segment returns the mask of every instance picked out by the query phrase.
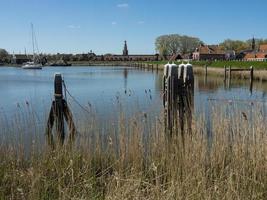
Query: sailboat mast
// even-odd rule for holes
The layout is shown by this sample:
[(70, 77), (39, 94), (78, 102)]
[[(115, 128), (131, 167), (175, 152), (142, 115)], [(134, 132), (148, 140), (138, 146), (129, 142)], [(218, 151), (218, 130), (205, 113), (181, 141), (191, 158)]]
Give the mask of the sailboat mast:
[(33, 51), (33, 61), (35, 56), (35, 52), (34, 39), (34, 35), (33, 28), (33, 24), (31, 23), (32, 39), (32, 43)]

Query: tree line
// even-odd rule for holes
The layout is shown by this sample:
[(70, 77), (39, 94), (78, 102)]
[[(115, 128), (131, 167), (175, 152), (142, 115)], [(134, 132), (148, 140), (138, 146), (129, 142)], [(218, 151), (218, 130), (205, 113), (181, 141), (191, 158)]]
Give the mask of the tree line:
[[(185, 55), (183, 54), (193, 53), (198, 46), (205, 43), (199, 39), (200, 38), (184, 35), (174, 34), (170, 34), (168, 35), (162, 35), (156, 38), (155, 42), (155, 46), (156, 50), (161, 56), (165, 58), (169, 55), (171, 55), (179, 53)], [(244, 50), (252, 49), (252, 39), (246, 40), (247, 41), (237, 40), (227, 39), (222, 42), (218, 44), (222, 49), (236, 51), (234, 52), (238, 53)], [(255, 42), (255, 50), (257, 50), (261, 44), (267, 44), (267, 39), (257, 39), (256, 37)]]
[[(156, 38), (155, 42), (155, 46), (156, 50), (166, 60), (167, 56), (179, 53), (183, 55), (185, 54), (189, 54), (195, 51), (195, 49), (201, 44), (205, 44), (198, 37), (194, 37), (185, 35), (173, 34), (166, 35), (162, 35)], [(232, 50), (238, 53), (244, 50), (252, 49), (252, 39), (246, 40), (247, 41), (227, 39), (219, 44), (223, 49), (228, 50)], [(48, 60), (56, 60), (61, 59), (65, 61), (81, 61), (90, 59), (96, 55), (92, 53), (86, 54), (80, 54), (74, 55), (70, 54), (66, 54), (63, 56), (59, 54), (51, 55), (52, 54), (45, 55)], [(4, 63), (10, 61), (10, 56), (8, 52), (4, 49), (0, 49), (0, 63)], [(267, 39), (255, 38), (255, 50), (257, 50), (261, 44), (267, 44)]]

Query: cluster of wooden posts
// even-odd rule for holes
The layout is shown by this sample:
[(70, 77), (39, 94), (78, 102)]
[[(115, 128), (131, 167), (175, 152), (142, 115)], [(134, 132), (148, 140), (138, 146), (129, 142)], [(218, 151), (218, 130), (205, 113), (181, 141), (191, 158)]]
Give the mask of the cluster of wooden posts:
[(186, 127), (189, 133), (191, 132), (192, 117), (192, 113), (194, 101), (194, 81), (193, 68), (191, 64), (182, 64), (178, 65), (174, 64), (167, 64), (164, 66), (163, 83), (163, 102), (165, 117), (164, 116), (165, 126), (165, 131), (169, 133), (168, 135), (172, 136), (174, 131), (177, 132), (180, 130), (183, 136)]

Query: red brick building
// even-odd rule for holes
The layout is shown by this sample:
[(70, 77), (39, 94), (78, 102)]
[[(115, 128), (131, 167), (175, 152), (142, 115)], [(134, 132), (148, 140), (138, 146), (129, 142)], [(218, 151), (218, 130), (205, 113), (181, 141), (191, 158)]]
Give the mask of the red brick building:
[(246, 54), (244, 58), (244, 60), (249, 61), (267, 61), (267, 44), (264, 44), (260, 45), (260, 46), (258, 51), (254, 51)]
[(193, 57), (192, 55), (193, 60), (225, 60), (226, 53), (225, 52), (219, 45), (205, 45), (201, 44), (195, 51), (194, 53), (193, 51)]

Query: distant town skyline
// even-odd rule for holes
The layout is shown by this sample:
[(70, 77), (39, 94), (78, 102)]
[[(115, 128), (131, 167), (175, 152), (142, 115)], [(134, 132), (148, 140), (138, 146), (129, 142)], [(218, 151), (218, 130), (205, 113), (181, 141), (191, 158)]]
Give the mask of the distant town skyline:
[(198, 37), (207, 44), (217, 44), (225, 39), (235, 39), (246, 40), (253, 37), (258, 38), (267, 38), (267, 29), (265, 25), (267, 1), (263, 0), (252, 1), (230, 0), (219, 1), (209, 0), (193, 0), (189, 1), (171, 0), (162, 1), (158, 0), (151, 1), (135, 0), (67, 0), (63, 1), (53, 0), (1, 0), (0, 25), (1, 25), (0, 38), (0, 48), (4, 48), (10, 53), (24, 53), (25, 49), (31, 53), (30, 23), (34, 24), (36, 34), (39, 48), (41, 53), (86, 53), (91, 50), (97, 54), (104, 54), (108, 53), (121, 54), (123, 49), (124, 41), (127, 40), (129, 54), (152, 54), (156, 53), (154, 44), (156, 37), (165, 34), (175, 34), (173, 33)]

